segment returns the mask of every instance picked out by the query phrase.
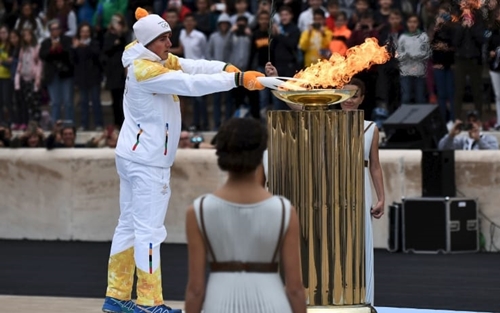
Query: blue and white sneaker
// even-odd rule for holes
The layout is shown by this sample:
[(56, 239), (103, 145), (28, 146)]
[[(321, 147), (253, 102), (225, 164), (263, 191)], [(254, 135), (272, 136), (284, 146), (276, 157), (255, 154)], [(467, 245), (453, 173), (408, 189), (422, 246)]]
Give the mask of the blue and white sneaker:
[(136, 305), (134, 312), (135, 313), (180, 313), (184, 312), (180, 309), (173, 309), (165, 305), (153, 306), (144, 306)]
[(136, 306), (134, 302), (131, 300), (121, 300), (114, 298), (110, 297), (106, 297), (102, 308), (102, 311), (108, 313), (133, 313)]

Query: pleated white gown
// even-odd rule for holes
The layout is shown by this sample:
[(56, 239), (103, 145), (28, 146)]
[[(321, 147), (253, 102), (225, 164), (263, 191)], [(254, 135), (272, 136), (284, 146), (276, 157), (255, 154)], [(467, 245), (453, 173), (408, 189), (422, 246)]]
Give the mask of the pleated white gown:
[[(365, 167), (364, 171), (365, 181), (364, 185), (365, 189), (365, 233), (366, 275), (366, 302), (374, 305), (374, 261), (373, 240), (372, 221), (371, 212), (372, 202), (371, 181), (371, 177), (369, 167)], [(365, 131), (364, 136), (364, 160), (369, 162), (374, 130), (376, 126), (374, 123), (370, 125), (371, 121), (364, 121), (364, 127)]]
[[(262, 202), (248, 205), (232, 203), (210, 194), (205, 197), (203, 204), (203, 215), (207, 236), (211, 244), (217, 262), (228, 262), (233, 261), (271, 263), (278, 240), (282, 217), (282, 205), (279, 197), (275, 196)], [(203, 313), (292, 313), (291, 308), (284, 290), (284, 286), (278, 273), (260, 273), (238, 272), (228, 273), (216, 272), (209, 275), (203, 309)], [(288, 229), (291, 205), (289, 201), (284, 198), (285, 208), (285, 215), (283, 233)], [(195, 200), (194, 205), (200, 231), (202, 231), (199, 208), (201, 197)], [(207, 259), (212, 260), (209, 253)]]

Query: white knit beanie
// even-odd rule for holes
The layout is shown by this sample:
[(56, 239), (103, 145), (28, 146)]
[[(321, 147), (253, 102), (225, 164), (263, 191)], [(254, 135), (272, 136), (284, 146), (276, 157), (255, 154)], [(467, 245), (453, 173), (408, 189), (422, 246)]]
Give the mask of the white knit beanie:
[(150, 14), (145, 10), (141, 8), (137, 8), (135, 15), (137, 22), (134, 23), (133, 28), (136, 37), (139, 43), (145, 46), (147, 45), (164, 33), (171, 32), (171, 29), (168, 23), (162, 18), (158, 15), (154, 14)]

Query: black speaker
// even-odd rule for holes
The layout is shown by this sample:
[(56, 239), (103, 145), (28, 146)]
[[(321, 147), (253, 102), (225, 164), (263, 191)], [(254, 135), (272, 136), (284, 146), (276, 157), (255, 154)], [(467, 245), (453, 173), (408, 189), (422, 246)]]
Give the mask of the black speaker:
[(454, 150), (423, 150), (422, 153), (421, 165), (422, 181), (422, 197), (456, 197), (455, 172), (455, 167)]
[(383, 129), (386, 137), (384, 142), (379, 147), (383, 149), (433, 149), (437, 148), (440, 139), (448, 132), (443, 118), (440, 113), (437, 105), (416, 104), (414, 105), (401, 105), (383, 124)]

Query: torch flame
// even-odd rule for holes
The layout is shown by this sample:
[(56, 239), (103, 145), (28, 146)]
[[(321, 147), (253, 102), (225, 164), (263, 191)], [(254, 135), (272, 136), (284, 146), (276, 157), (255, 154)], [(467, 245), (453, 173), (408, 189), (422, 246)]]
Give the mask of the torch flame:
[(462, 12), (461, 16), (464, 20), (465, 21), (471, 25), (474, 24), (474, 17), (472, 13), (471, 14), (471, 10), (476, 10), (480, 9), (481, 5), (481, 0), (462, 0), (460, 4), (460, 8)]
[[(345, 84), (349, 83), (352, 77), (356, 74), (364, 70), (369, 68), (374, 64), (382, 64), (387, 62), (391, 57), (385, 46), (379, 46), (377, 38), (367, 38), (363, 44), (348, 49), (345, 57), (335, 52), (328, 60), (322, 60), (298, 72), (294, 77), (303, 81), (288, 81), (282, 85), (282, 89), (288, 89), (293, 90), (295, 86), (304, 87), (308, 89), (321, 89), (342, 88)], [(304, 80), (308, 82), (306, 85)]]

